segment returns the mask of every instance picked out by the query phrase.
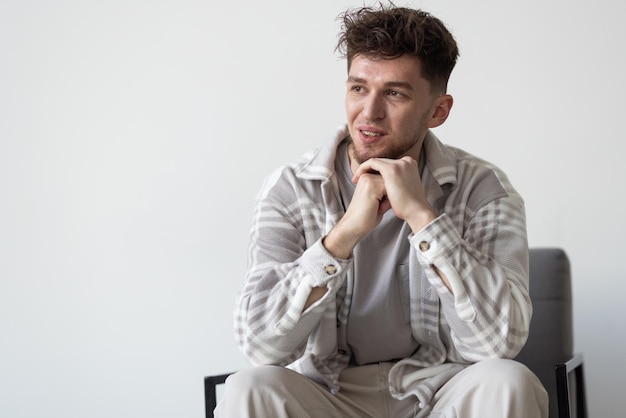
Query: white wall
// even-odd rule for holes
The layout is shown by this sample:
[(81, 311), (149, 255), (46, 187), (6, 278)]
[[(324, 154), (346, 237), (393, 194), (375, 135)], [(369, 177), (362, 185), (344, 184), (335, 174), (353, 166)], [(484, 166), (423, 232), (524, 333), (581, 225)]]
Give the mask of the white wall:
[[(242, 281), (254, 197), (264, 175), (318, 144), (343, 120), (344, 65), (333, 51), (338, 25), (334, 18), (348, 5), (359, 6), (361, 1), (321, 0), (307, 4), (288, 1), (110, 0), (106, 2), (0, 0), (0, 417), (202, 417), (203, 409), (202, 376), (237, 369), (247, 365), (233, 343), (231, 318), (235, 294)], [(564, 246), (571, 258), (574, 276), (576, 349), (585, 353), (591, 416), (610, 416), (626, 408), (624, 367), (618, 363), (626, 349), (626, 318), (621, 297), (626, 288), (621, 266), (624, 234), (624, 125), (626, 6), (616, 0), (580, 1), (422, 1), (406, 3), (428, 9), (448, 23), (463, 51), (449, 89), (456, 99), (452, 118), (437, 131), (441, 138), (499, 164), (526, 198), (531, 246)]]

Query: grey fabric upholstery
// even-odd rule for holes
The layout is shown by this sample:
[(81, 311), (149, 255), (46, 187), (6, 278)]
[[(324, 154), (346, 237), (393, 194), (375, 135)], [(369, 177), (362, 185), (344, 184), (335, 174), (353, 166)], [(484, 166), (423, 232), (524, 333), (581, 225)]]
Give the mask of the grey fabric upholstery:
[(557, 417), (557, 404), (555, 372), (555, 365), (570, 360), (573, 355), (573, 339), (571, 281), (570, 263), (566, 254), (562, 249), (552, 248), (531, 248), (530, 253), (530, 294), (533, 305), (533, 313), (528, 341), (516, 359), (528, 366), (539, 378), (548, 391), (550, 398), (550, 417)]

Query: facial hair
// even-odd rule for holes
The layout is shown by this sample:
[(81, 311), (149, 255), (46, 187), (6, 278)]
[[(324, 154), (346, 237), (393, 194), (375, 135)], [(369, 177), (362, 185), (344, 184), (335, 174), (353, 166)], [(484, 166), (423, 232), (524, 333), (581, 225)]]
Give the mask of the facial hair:
[(367, 153), (358, 151), (351, 137), (349, 139), (348, 149), (351, 150), (352, 156), (360, 165), (371, 158), (376, 158), (399, 159), (406, 155), (420, 140), (422, 135), (417, 135), (413, 140), (404, 142), (399, 144), (394, 144), (391, 146), (374, 155)]
[(351, 150), (351, 154), (353, 159), (360, 164), (372, 158), (400, 159), (404, 156), (420, 142), (424, 136), (427, 129), (425, 128), (426, 120), (430, 112), (426, 111), (421, 117), (417, 132), (413, 138), (405, 141), (392, 143), (386, 148), (376, 153), (370, 153), (367, 146), (360, 152), (355, 145), (351, 137), (349, 139), (348, 149)]

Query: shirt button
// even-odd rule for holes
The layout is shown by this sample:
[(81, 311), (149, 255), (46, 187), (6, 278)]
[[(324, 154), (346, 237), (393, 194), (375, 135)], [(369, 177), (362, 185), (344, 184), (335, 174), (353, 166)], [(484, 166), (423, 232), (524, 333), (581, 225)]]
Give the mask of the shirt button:
[(325, 265), (325, 270), (326, 274), (331, 275), (335, 274), (337, 272), (337, 268), (335, 265), (331, 264), (326, 266)]
[(428, 251), (430, 248), (430, 243), (426, 241), (423, 241), (419, 243), (419, 249), (423, 252)]

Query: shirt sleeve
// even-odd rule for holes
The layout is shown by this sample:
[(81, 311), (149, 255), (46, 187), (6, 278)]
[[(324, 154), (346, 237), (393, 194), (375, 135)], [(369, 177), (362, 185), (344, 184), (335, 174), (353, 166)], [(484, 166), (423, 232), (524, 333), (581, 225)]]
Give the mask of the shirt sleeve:
[[(449, 215), (443, 214), (409, 239), (429, 282), (438, 292), (443, 312), (450, 327), (452, 340), (457, 351), (466, 361), (477, 361), (487, 358), (514, 358), (521, 349), (528, 336), (532, 307), (528, 291), (528, 249), (523, 202), (519, 196), (512, 194), (489, 202), (469, 217), (469, 222), (464, 222), (462, 227), (456, 225)], [(443, 274), (450, 283), (451, 291), (443, 282), (434, 267)]]
[[(307, 339), (322, 319), (327, 308), (335, 305), (331, 301), (344, 282), (351, 260), (336, 259), (328, 253), (322, 243), (322, 231), (305, 221), (297, 198), (289, 195), (291, 191), (282, 191), (280, 199), (271, 194), (261, 197), (256, 205), (249, 250), (248, 268), (244, 285), (238, 297), (235, 312), (235, 335), (244, 355), (254, 364), (288, 364), (301, 356), (306, 346)], [(304, 310), (305, 303), (313, 287), (325, 287), (329, 289), (322, 298)]]

